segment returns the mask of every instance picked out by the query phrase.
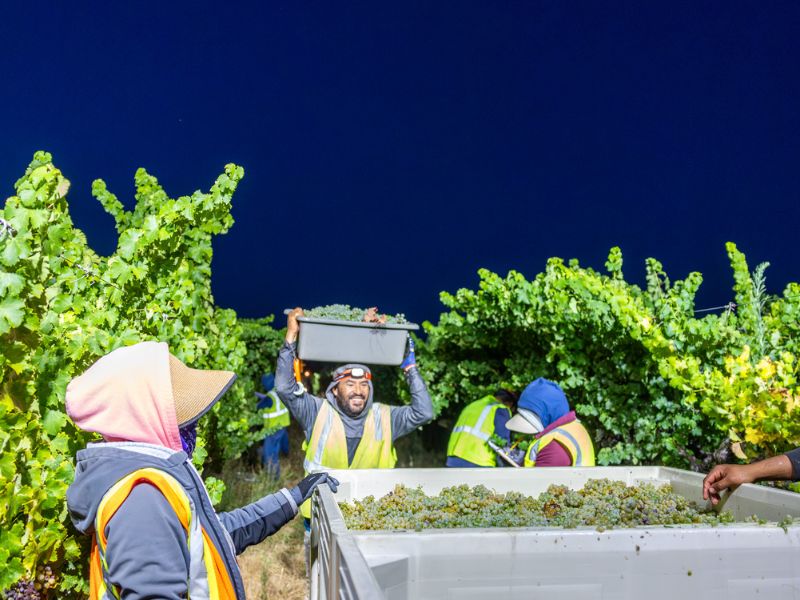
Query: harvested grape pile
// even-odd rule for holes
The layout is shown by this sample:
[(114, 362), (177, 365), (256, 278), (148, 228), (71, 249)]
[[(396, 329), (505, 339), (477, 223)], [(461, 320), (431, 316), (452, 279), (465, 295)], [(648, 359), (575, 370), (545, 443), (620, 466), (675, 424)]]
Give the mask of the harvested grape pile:
[(701, 524), (714, 525), (733, 522), (732, 514), (702, 511), (693, 503), (674, 493), (669, 485), (656, 485), (645, 483), (628, 487), (625, 483), (603, 479), (588, 480), (583, 490), (575, 491), (560, 485), (553, 485), (536, 498), (515, 492), (498, 494), (481, 485), (473, 487), (461, 485), (443, 489), (439, 495), (427, 496), (420, 488), (412, 489), (399, 485), (390, 493), (379, 499), (369, 496), (360, 501), (339, 504), (349, 529), (363, 530), (499, 527), (537, 527), (542, 526), (572, 528), (582, 526), (592, 526), (602, 529), (648, 525)]
[(340, 304), (331, 304), (333, 305), (322, 306), (310, 309), (305, 311), (305, 316), (313, 318), (328, 319), (358, 322), (390, 323), (401, 324), (408, 323), (403, 314), (391, 315), (377, 314), (377, 308), (363, 309)]

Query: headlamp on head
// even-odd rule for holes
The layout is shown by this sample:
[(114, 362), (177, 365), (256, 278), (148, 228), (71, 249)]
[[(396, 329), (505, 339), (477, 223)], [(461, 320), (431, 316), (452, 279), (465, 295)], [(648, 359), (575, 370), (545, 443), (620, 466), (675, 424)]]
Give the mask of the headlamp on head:
[(338, 382), (344, 379), (349, 378), (366, 378), (367, 380), (371, 380), (371, 373), (363, 368), (359, 367), (352, 367), (354, 368), (347, 369), (336, 375), (333, 380), (334, 382)]

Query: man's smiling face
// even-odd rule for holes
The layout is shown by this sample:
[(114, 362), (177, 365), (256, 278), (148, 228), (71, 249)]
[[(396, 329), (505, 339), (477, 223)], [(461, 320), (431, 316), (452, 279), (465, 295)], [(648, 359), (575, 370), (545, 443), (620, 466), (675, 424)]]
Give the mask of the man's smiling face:
[(345, 414), (351, 417), (357, 417), (364, 409), (368, 400), (370, 391), (370, 386), (369, 381), (365, 378), (361, 378), (347, 377), (338, 383), (333, 392), (339, 407)]

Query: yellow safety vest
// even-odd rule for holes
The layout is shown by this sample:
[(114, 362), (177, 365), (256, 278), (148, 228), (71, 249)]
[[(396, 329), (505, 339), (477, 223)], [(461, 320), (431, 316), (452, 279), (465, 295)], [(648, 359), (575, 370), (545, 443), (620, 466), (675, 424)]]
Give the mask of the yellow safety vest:
[[(373, 404), (364, 422), (363, 434), (355, 453), (352, 463), (348, 463), (347, 441), (343, 422), (337, 411), (326, 400), (322, 405), (316, 417), (310, 438), (304, 445), (305, 453), (304, 469), (306, 473), (330, 469), (352, 469), (393, 468), (397, 461), (395, 449), (393, 445), (391, 422), (391, 410), (389, 406), (377, 403)], [(306, 519), (311, 517), (310, 499), (301, 505), (301, 513)]]
[(264, 423), (267, 431), (276, 431), (280, 429), (288, 427), (290, 423), (289, 411), (281, 401), (274, 389), (266, 394), (273, 400), (272, 406), (265, 409), (262, 415), (264, 419)]
[(496, 454), (487, 443), (494, 432), (494, 418), (498, 410), (504, 410), (510, 415), (510, 410), (490, 395), (468, 405), (460, 414), (448, 443), (447, 456), (454, 456), (468, 461), (479, 466), (490, 467), (496, 466)]
[(106, 578), (107, 571), (105, 527), (137, 484), (146, 483), (155, 486), (170, 503), (187, 534), (187, 542), (190, 554), (188, 587), (190, 600), (236, 600), (235, 588), (222, 557), (200, 522), (199, 516), (193, 510), (188, 496), (183, 488), (171, 475), (154, 468), (142, 468), (128, 475), (111, 487), (100, 502), (95, 521), (95, 530), (90, 561), (90, 600), (108, 600), (120, 597), (117, 587), (108, 588)]
[(595, 466), (595, 454), (591, 438), (585, 428), (579, 421), (576, 420), (556, 428), (539, 438), (532, 441), (524, 458), (524, 467), (536, 467), (536, 457), (549, 443), (558, 442), (567, 450), (571, 458), (572, 466)]

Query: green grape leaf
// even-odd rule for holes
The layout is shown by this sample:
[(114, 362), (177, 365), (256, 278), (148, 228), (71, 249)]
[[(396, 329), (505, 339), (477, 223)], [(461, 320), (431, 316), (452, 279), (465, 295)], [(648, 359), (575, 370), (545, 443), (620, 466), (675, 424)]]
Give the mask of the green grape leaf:
[(63, 412), (56, 410), (49, 410), (47, 412), (42, 420), (42, 427), (47, 434), (53, 437), (63, 428), (67, 421), (67, 415)]
[(15, 273), (0, 272), (0, 296), (11, 295), (16, 295), (20, 293), (24, 287), (24, 279), (19, 275)]
[(0, 334), (6, 333), (15, 327), (18, 327), (22, 322), (24, 318), (24, 310), (25, 306), (23, 300), (12, 298), (7, 298), (0, 301)]

